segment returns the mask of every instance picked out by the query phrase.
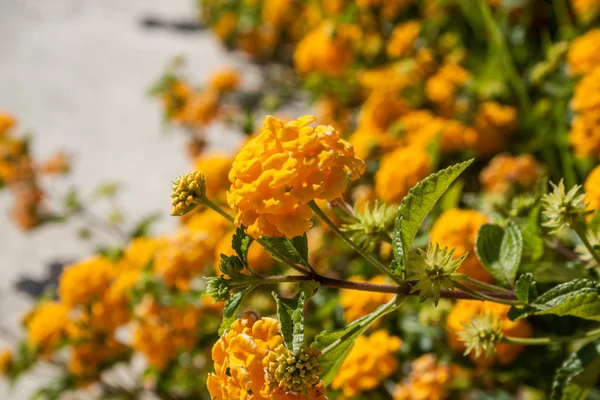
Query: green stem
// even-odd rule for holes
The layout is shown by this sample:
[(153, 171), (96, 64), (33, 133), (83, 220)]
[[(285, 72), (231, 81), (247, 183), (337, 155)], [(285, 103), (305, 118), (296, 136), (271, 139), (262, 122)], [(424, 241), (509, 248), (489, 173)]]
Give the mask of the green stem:
[[(297, 271), (305, 275), (307, 274), (311, 274), (311, 271), (299, 266), (294, 263), (290, 261), (266, 243), (262, 239), (258, 238), (259, 239), (255, 239), (262, 247), (266, 249), (273, 254), (274, 254), (287, 265)], [(219, 214), (229, 221), (229, 222), (234, 223), (234, 218), (221, 209), (221, 208), (206, 197), (204, 197), (201, 203)]]
[(575, 340), (584, 339), (594, 339), (600, 337), (600, 328), (596, 329), (579, 334), (565, 337), (551, 337), (529, 338), (525, 338), (506, 336), (502, 337), (502, 342), (514, 344), (525, 345), (546, 345), (555, 343), (559, 343), (570, 342)]
[(457, 278), (485, 290), (503, 292), (508, 293), (512, 293), (512, 290), (507, 289), (502, 287), (491, 284), (486, 283), (469, 277), (469, 276), (460, 274)]
[(521, 303), (517, 300), (502, 299), (490, 296), (487, 294), (473, 290), (466, 286), (460, 283), (455, 281), (454, 285), (465, 292), (471, 294), (474, 298), (485, 301), (489, 301), (501, 304), (510, 305), (518, 305)]
[(476, 1), (479, 5), (484, 24), (491, 37), (493, 43), (496, 45), (497, 49), (501, 54), (499, 55), (504, 65), (505, 69), (506, 77), (511, 85), (519, 101), (524, 116), (528, 117), (531, 109), (531, 103), (526, 89), (522, 81), (517, 68), (507, 46), (502, 33), (495, 21), (487, 1), (481, 0)]
[(315, 214), (329, 226), (329, 228), (333, 231), (346, 243), (374, 266), (382, 273), (388, 276), (397, 283), (402, 284), (402, 280), (381, 263), (373, 257), (365, 252), (358, 246), (343, 232), (333, 223), (314, 201), (310, 201), (308, 204)]
[(573, 229), (576, 233), (587, 249), (593, 257), (597, 264), (600, 265), (600, 256), (598, 253), (591, 244), (588, 239), (585, 232), (582, 227), (583, 225), (579, 223), (575, 223), (577, 224), (574, 224)]

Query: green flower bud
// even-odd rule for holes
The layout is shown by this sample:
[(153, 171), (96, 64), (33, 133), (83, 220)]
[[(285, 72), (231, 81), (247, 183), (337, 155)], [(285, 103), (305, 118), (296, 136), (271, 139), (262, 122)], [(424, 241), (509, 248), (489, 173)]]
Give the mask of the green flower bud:
[(457, 270), (469, 253), (466, 253), (453, 261), (454, 248), (449, 253), (447, 247), (440, 249), (438, 243), (435, 246), (430, 243), (425, 251), (418, 249), (410, 254), (407, 269), (407, 281), (417, 281), (410, 293), (419, 292), (421, 302), (431, 297), (436, 305), (438, 303), (441, 289), (453, 289), (454, 285), (452, 280)]
[(576, 185), (566, 192), (563, 180), (561, 180), (558, 185), (551, 183), (553, 189), (553, 193), (545, 194), (542, 198), (542, 203), (544, 207), (543, 214), (547, 219), (542, 225), (553, 229), (550, 233), (556, 233), (567, 226), (572, 227), (577, 223), (583, 222), (586, 212), (586, 204), (584, 203), (585, 193), (577, 194), (581, 188), (581, 185)]
[(181, 175), (173, 182), (171, 195), (173, 208), (172, 211), (172, 215), (179, 216), (186, 214), (196, 208), (205, 197), (206, 193), (206, 185), (204, 175), (198, 171), (194, 171), (189, 173)]
[(341, 230), (348, 233), (352, 240), (364, 249), (369, 252), (373, 251), (377, 243), (384, 237), (389, 236), (389, 232), (393, 229), (397, 212), (397, 207), (390, 206), (376, 202), (373, 206), (366, 204), (363, 212), (355, 210), (355, 216), (351, 218), (345, 218), (347, 223), (341, 225)]
[(471, 323), (462, 323), (464, 331), (458, 333), (458, 338), (465, 343), (466, 347), (465, 356), (475, 350), (475, 355), (478, 359), (483, 352), (488, 357), (494, 354), (496, 344), (500, 343), (503, 337), (500, 321), (496, 321), (491, 313), (472, 318)]
[(306, 393), (311, 389), (319, 384), (322, 371), (319, 361), (321, 354), (319, 350), (305, 346), (305, 347), (300, 353), (295, 355), (283, 345), (280, 345), (269, 353), (264, 361), (264, 365), (268, 382), (272, 389), (281, 388), (284, 393), (294, 393), (299, 394)]

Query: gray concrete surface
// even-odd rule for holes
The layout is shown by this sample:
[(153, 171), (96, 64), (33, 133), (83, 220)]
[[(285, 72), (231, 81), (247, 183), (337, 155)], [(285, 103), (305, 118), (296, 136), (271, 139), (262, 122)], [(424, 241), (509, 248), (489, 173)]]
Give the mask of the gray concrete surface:
[[(162, 29), (147, 30), (141, 26), (141, 19), (152, 14), (170, 20), (192, 20), (194, 12), (194, 0), (0, 0), (0, 108), (18, 116), (20, 129), (34, 132), (33, 150), (42, 159), (60, 148), (75, 155), (73, 173), (53, 195), (55, 200), (71, 185), (76, 185), (84, 192), (92, 190), (99, 181), (118, 181), (126, 187), (120, 198), (125, 214), (134, 219), (154, 211), (162, 212), (163, 217), (156, 229), (166, 231), (175, 223), (168, 219), (170, 180), (190, 167), (183, 150), (182, 135), (162, 133), (159, 106), (145, 95), (147, 88), (160, 74), (169, 59), (177, 55), (187, 57), (189, 76), (200, 82), (217, 67), (236, 63), (208, 32), (180, 32)], [(76, 224), (45, 227), (29, 234), (20, 233), (9, 221), (8, 208), (11, 201), (7, 192), (0, 192), (0, 347), (11, 344), (20, 337), (19, 320), (33, 301), (13, 288), (14, 283), (24, 276), (41, 280), (49, 263), (86, 256), (99, 241), (82, 242), (75, 235)], [(42, 370), (23, 380), (11, 391), (5, 383), (0, 383), (0, 399), (25, 399), (48, 374)], [(236, 140), (217, 133), (211, 137), (216, 145)]]

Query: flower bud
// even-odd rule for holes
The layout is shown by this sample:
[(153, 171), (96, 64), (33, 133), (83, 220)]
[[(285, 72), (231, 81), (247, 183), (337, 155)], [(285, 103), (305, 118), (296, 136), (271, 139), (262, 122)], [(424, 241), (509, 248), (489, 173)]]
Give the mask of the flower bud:
[(206, 184), (204, 175), (199, 171), (194, 171), (189, 173), (181, 175), (173, 182), (171, 195), (173, 208), (172, 211), (172, 215), (177, 216), (183, 215), (189, 212), (199, 205), (201, 201), (205, 198), (206, 190)]
[(499, 320), (495, 320), (493, 314), (489, 313), (478, 317), (474, 317), (470, 323), (462, 323), (464, 331), (458, 333), (458, 338), (466, 344), (465, 356), (474, 351), (477, 359), (483, 353), (490, 357), (495, 351), (495, 345), (499, 343), (503, 339), (503, 334), (501, 330), (501, 324)]
[(553, 193), (545, 194), (542, 198), (542, 202), (544, 207), (543, 214), (547, 219), (542, 225), (549, 228), (553, 228), (551, 233), (555, 233), (567, 226), (572, 227), (579, 222), (583, 222), (586, 211), (586, 204), (584, 203), (585, 193), (577, 195), (582, 186), (576, 184), (567, 193), (562, 179), (558, 185), (551, 183), (553, 189)]
[(263, 362), (265, 369), (268, 383), (272, 390), (279, 388), (285, 393), (295, 393), (299, 394), (308, 392), (319, 384), (322, 371), (319, 363), (320, 351), (316, 349), (305, 347), (302, 351), (295, 355), (283, 345), (280, 345), (269, 353)]

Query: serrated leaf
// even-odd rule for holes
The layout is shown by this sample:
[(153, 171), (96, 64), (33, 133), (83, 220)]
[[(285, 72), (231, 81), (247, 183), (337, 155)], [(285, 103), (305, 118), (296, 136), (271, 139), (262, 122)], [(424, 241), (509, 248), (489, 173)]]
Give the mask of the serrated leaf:
[(393, 238), (393, 248), (394, 256), (398, 264), (398, 270), (401, 272), (406, 264), (409, 250), (421, 224), (432, 209), (436, 203), (448, 188), (465, 169), (474, 161), (472, 159), (465, 162), (448, 167), (433, 174), (421, 181), (414, 187), (409, 192), (402, 201), (398, 210)]
[(532, 273), (527, 273), (520, 276), (516, 283), (515, 288), (515, 294), (518, 299), (523, 303), (528, 304), (536, 300), (537, 296), (537, 290), (535, 281)]
[(230, 298), (226, 302), (223, 314), (223, 318), (220, 326), (218, 332), (219, 335), (222, 335), (226, 330), (230, 329), (232, 324), (237, 318), (237, 312), (241, 304), (244, 297), (255, 288), (251, 287), (243, 290), (239, 292), (232, 294)]
[(571, 316), (598, 321), (600, 321), (600, 283), (585, 279), (579, 279), (559, 285), (538, 297), (535, 302), (538, 309), (535, 313), (540, 315), (549, 314), (553, 314), (561, 316)]
[(353, 322), (344, 328), (322, 332), (316, 336), (314, 341), (311, 347), (315, 347), (324, 352), (320, 360), (320, 364), (323, 371), (322, 376), (325, 386), (329, 385), (334, 378), (347, 356), (350, 352), (357, 338), (375, 321), (379, 318), (399, 308), (403, 299), (396, 296), (391, 301), (381, 306), (372, 313), (358, 319)]
[(588, 392), (593, 388), (600, 375), (600, 338), (593, 342), (589, 343), (567, 358), (560, 368), (556, 372), (552, 385), (550, 400), (584, 400), (587, 396)]
[(275, 292), (271, 292), (277, 304), (277, 312), (280, 324), (282, 336), (284, 340), (285, 346), (295, 354), (297, 354), (302, 350), (304, 343), (304, 305), (307, 297), (305, 292), (301, 291), (296, 298), (291, 299), (281, 298)]
[(486, 224), (481, 227), (478, 234), (475, 247), (477, 255), (482, 264), (499, 283), (508, 286), (512, 286), (520, 265), (523, 245), (523, 240), (519, 228), (511, 222), (504, 228), (494, 224)]
[(526, 225), (522, 228), (523, 244), (523, 257), (535, 261), (540, 260), (543, 256), (545, 247), (544, 240), (540, 234), (539, 230), (541, 205), (534, 207), (529, 216)]
[(281, 237), (277, 238), (263, 237), (261, 238), (274, 252), (267, 248), (264, 249), (274, 258), (280, 261), (284, 262), (280, 256), (281, 256), (294, 263), (300, 265), (309, 266), (308, 259), (308, 242), (306, 234), (290, 239)]
[(249, 248), (253, 241), (252, 237), (246, 234), (243, 227), (238, 227), (235, 232), (232, 239), (232, 247), (243, 262), (247, 267), (248, 261), (247, 257)]

